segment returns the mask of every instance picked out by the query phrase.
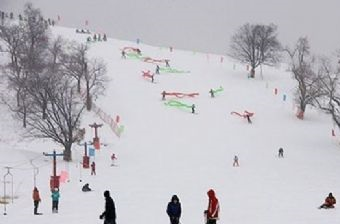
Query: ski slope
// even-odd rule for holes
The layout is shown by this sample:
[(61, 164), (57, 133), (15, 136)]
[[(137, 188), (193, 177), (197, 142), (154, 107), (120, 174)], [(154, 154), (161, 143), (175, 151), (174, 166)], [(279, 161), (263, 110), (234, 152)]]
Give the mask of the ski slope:
[[(203, 211), (207, 208), (208, 198), (206, 193), (210, 188), (214, 189), (220, 204), (220, 219), (217, 224), (303, 224), (338, 223), (340, 219), (339, 209), (325, 210), (316, 209), (330, 192), (340, 200), (340, 153), (338, 139), (331, 136), (332, 122), (330, 117), (309, 107), (304, 121), (298, 120), (295, 116), (296, 109), (292, 101), (292, 94), (295, 84), (284, 65), (277, 68), (263, 67), (263, 78), (258, 70), (256, 79), (248, 79), (245, 65), (238, 64), (225, 57), (221, 64), (221, 55), (205, 54), (158, 47), (109, 38), (107, 42), (91, 43), (90, 57), (102, 57), (106, 64), (110, 81), (107, 85), (106, 94), (95, 102), (101, 109), (114, 118), (118, 115), (125, 130), (119, 139), (106, 123), (99, 131), (100, 140), (107, 145), (97, 151), (94, 159), (97, 165), (97, 176), (90, 176), (90, 169), (80, 169), (79, 162), (83, 153), (83, 147), (75, 144), (73, 148), (73, 162), (65, 163), (58, 157), (57, 172), (65, 171), (69, 172), (69, 181), (61, 185), (60, 191), (59, 214), (52, 214), (49, 181), (52, 170), (52, 160), (41, 153), (55, 150), (62, 153), (62, 148), (47, 140), (26, 139), (22, 137), (21, 123), (14, 120), (5, 105), (0, 105), (0, 164), (1, 176), (0, 195), (3, 196), (3, 176), (8, 171), (4, 168), (10, 165), (14, 183), (14, 202), (6, 205), (7, 215), (0, 215), (0, 224), (33, 223), (37, 224), (78, 223), (87, 224), (102, 223), (99, 217), (104, 208), (103, 190), (110, 190), (116, 204), (117, 224), (169, 224), (165, 210), (168, 202), (173, 194), (177, 194), (182, 204), (181, 224), (195, 224), (204, 222)], [(140, 48), (144, 56), (160, 59), (170, 59), (170, 67), (191, 72), (183, 74), (155, 74), (155, 84), (142, 77), (142, 71), (155, 71), (155, 65), (138, 60), (121, 58), (121, 49), (128, 46)], [(190, 105), (195, 104), (197, 113), (192, 115), (191, 110), (166, 106), (160, 97), (162, 92), (200, 93), (196, 98), (175, 99)], [(52, 34), (85, 43), (87, 35), (76, 33), (74, 28), (53, 27)], [(34, 216), (32, 196), (34, 171), (32, 164), (40, 169), (35, 179), (42, 199), (38, 210), (43, 216)], [(94, 122), (103, 123), (95, 113), (86, 112), (81, 126), (86, 128), (86, 141), (92, 141), (93, 131), (88, 125)], [(243, 118), (230, 114), (234, 111), (242, 114), (244, 110), (255, 113), (250, 124)], [(208, 90), (223, 87), (224, 91), (218, 93), (212, 99)], [(80, 187), (87, 182), (94, 192), (83, 193)], [(111, 167), (110, 155), (114, 152), (117, 157), (116, 166)], [(240, 167), (232, 167), (234, 155), (239, 157)], [(277, 158), (279, 146), (284, 148), (284, 158)], [(283, 102), (283, 94), (287, 95), (287, 100)], [(0, 212), (5, 207), (0, 203)], [(273, 94), (276, 87), (279, 94)]]

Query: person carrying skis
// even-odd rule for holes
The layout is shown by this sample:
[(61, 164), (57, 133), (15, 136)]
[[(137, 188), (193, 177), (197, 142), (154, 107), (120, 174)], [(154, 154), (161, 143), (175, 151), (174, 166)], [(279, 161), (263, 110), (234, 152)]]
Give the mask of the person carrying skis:
[(60, 189), (56, 188), (52, 190), (52, 196), (51, 194), (52, 200), (52, 212), (54, 213), (58, 213), (58, 207), (60, 195), (59, 190)]
[(327, 209), (330, 208), (334, 208), (335, 203), (336, 205), (336, 200), (334, 196), (333, 197), (332, 193), (329, 193), (328, 197), (326, 197), (324, 204), (322, 204), (319, 208), (319, 209), (323, 208)]
[(219, 204), (218, 200), (215, 195), (215, 193), (213, 189), (210, 189), (207, 193), (207, 194), (209, 198), (208, 209), (204, 212), (206, 216), (207, 222), (206, 224), (216, 224), (216, 222), (219, 217)]
[(35, 188), (34, 186), (33, 192), (33, 196), (32, 194), (34, 205), (34, 215), (38, 215), (39, 213), (37, 212), (40, 201), (41, 203), (40, 193), (39, 195), (39, 191), (36, 186)]
[(181, 203), (180, 203), (178, 198), (177, 195), (173, 195), (170, 202), (169, 202), (167, 206), (167, 210), (166, 211), (170, 219), (170, 223), (173, 224), (179, 224), (179, 220), (181, 215)]
[(104, 224), (116, 224), (116, 214), (115, 205), (113, 200), (110, 195), (110, 193), (107, 189), (105, 192), (104, 190), (105, 204), (105, 210), (99, 217), (100, 219), (104, 219)]

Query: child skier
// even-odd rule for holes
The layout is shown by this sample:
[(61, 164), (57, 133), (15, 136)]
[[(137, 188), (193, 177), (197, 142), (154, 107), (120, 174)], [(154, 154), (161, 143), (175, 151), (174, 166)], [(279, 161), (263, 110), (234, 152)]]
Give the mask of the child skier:
[(58, 207), (60, 195), (59, 190), (60, 189), (56, 188), (52, 190), (52, 196), (51, 194), (52, 200), (52, 212), (54, 213), (58, 213)]

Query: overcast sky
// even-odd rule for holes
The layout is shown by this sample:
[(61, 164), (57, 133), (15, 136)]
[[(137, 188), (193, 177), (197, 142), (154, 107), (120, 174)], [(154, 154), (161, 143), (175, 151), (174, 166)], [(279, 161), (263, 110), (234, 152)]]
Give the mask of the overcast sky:
[[(247, 22), (268, 24), (273, 23), (278, 25), (279, 38), (283, 45), (292, 44), (301, 36), (308, 36), (312, 49), (315, 53), (330, 54), (340, 47), (340, 0), (119, 0), (30, 0), (35, 6), (41, 8), (44, 16), (54, 18), (60, 15), (61, 19), (60, 25), (81, 28), (85, 28), (85, 20), (89, 20), (89, 28), (99, 32), (105, 32), (111, 37), (120, 39), (133, 40), (139, 38), (146, 43), (159, 46), (171, 46), (179, 48), (207, 52), (213, 52), (223, 54), (227, 52), (230, 38), (237, 28)], [(25, 0), (0, 0), (0, 10), (18, 12), (22, 10)]]

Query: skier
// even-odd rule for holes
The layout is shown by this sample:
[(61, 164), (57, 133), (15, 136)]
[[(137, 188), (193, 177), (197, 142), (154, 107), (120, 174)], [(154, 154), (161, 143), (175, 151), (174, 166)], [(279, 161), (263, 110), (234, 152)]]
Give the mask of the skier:
[(173, 195), (170, 202), (168, 204), (167, 209), (166, 211), (170, 219), (171, 224), (179, 224), (179, 220), (181, 215), (181, 203), (180, 203), (178, 198), (177, 195)]
[(154, 75), (155, 74), (151, 75), (151, 82), (154, 83)]
[(216, 221), (219, 217), (219, 203), (217, 198), (216, 198), (214, 190), (210, 189), (207, 193), (209, 198), (208, 209), (204, 212), (206, 216), (207, 220), (207, 223), (205, 224), (216, 224)]
[(162, 100), (165, 100), (166, 92), (164, 90), (162, 93)]
[(59, 190), (58, 188), (54, 188), (52, 191), (52, 196), (51, 194), (52, 200), (52, 212), (54, 213), (58, 213), (58, 209), (59, 199), (60, 195)]
[(251, 115), (247, 114), (245, 115), (249, 124), (253, 123), (252, 122), (250, 118), (250, 116)]
[(40, 201), (41, 203), (40, 193), (39, 195), (39, 191), (36, 186), (35, 188), (34, 186), (33, 192), (33, 196), (32, 194), (34, 205), (34, 215), (36, 215), (41, 214), (37, 212)]
[(112, 161), (111, 166), (112, 166), (116, 165), (114, 164), (114, 160), (118, 159), (117, 158), (115, 155), (115, 154), (114, 152), (111, 156), (111, 163)]
[(195, 113), (195, 104), (192, 104), (191, 110), (192, 108), (192, 113)]
[(100, 219), (104, 219), (104, 224), (116, 224), (116, 214), (115, 205), (113, 200), (110, 196), (110, 193), (107, 189), (104, 193), (105, 201), (105, 210), (99, 217)]
[(326, 197), (324, 204), (322, 204), (319, 208), (319, 209), (323, 208), (327, 209), (330, 208), (334, 208), (335, 203), (336, 205), (336, 200), (334, 196), (333, 197), (332, 193), (329, 193), (328, 197)]
[(214, 97), (214, 93), (213, 89), (209, 89), (211, 90), (209, 92), (212, 98)]
[(279, 159), (280, 157), (283, 158), (284, 157), (283, 154), (284, 151), (282, 147), (280, 149), (279, 147), (278, 155)]
[(160, 74), (160, 69), (159, 65), (156, 65), (155, 75), (156, 74)]
[(103, 41), (107, 41), (107, 37), (105, 33), (103, 35)]
[(235, 154), (234, 159), (233, 166), (236, 167), (234, 166), (239, 166), (238, 160), (238, 156), (236, 155)]
[(169, 60), (167, 59), (163, 60), (165, 61), (166, 67), (170, 67), (169, 62)]
[(126, 58), (126, 53), (123, 49), (121, 53), (121, 58), (127, 59)]
[(98, 35), (94, 34), (93, 39), (93, 41), (97, 41), (97, 36)]
[(96, 165), (94, 161), (91, 163), (91, 175), (96, 175)]
[(136, 50), (137, 54), (141, 56), (142, 54), (141, 55), (141, 51), (138, 47)]
[(82, 188), (83, 193), (84, 192), (88, 192), (92, 190), (91, 188), (90, 188), (88, 183), (86, 183)]

